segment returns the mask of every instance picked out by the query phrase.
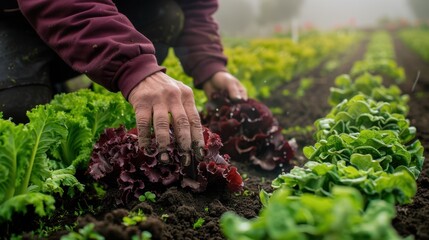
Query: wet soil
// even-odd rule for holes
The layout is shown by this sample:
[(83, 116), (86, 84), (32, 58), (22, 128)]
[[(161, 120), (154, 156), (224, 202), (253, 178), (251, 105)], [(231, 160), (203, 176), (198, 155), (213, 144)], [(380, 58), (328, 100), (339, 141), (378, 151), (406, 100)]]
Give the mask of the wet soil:
[[(104, 198), (97, 198), (91, 187), (72, 200), (57, 199), (57, 209), (64, 209), (49, 218), (37, 219), (30, 216), (17, 216), (13, 224), (8, 226), (8, 232), (27, 232), (23, 235), (28, 239), (58, 239), (72, 229), (76, 230), (90, 223), (94, 223), (95, 229), (107, 239), (130, 239), (135, 235), (144, 231), (152, 232), (152, 239), (224, 239), (219, 226), (220, 216), (227, 211), (233, 211), (242, 216), (248, 218), (256, 217), (261, 207), (259, 200), (259, 190), (271, 191), (270, 183), (283, 169), (268, 172), (245, 163), (233, 162), (245, 179), (244, 191), (239, 194), (234, 194), (215, 189), (210, 189), (204, 193), (191, 193), (175, 187), (169, 188), (163, 193), (158, 195), (155, 203), (134, 201), (129, 203), (125, 206), (116, 205), (112, 197), (116, 194), (115, 190), (109, 190)], [(282, 108), (284, 113), (275, 115), (284, 129), (293, 126), (310, 127), (315, 120), (325, 116), (331, 108), (327, 101), (329, 94), (329, 88), (333, 86), (335, 77), (349, 72), (354, 62), (362, 58), (366, 49), (367, 39), (352, 48), (343, 55), (338, 57), (339, 67), (328, 73), (322, 71), (323, 66), (293, 80), (283, 87), (293, 92), (298, 88), (301, 77), (310, 77), (314, 78), (314, 83), (304, 97), (298, 98), (291, 96), (284, 96), (281, 89), (276, 90), (269, 99), (263, 101), (269, 106)], [(398, 64), (405, 68), (408, 77), (406, 82), (400, 86), (404, 93), (410, 95), (410, 111), (409, 118), (413, 126), (417, 128), (418, 137), (426, 150), (424, 155), (428, 157), (429, 141), (429, 131), (428, 127), (429, 115), (429, 64), (422, 62), (420, 58), (395, 38), (395, 46), (397, 54)], [(392, 223), (399, 233), (404, 236), (412, 235), (417, 239), (429, 239), (429, 229), (426, 225), (429, 221), (429, 165), (427, 161), (418, 182), (418, 192), (412, 204), (397, 207), (398, 214)], [(295, 138), (299, 147), (295, 159), (303, 162), (302, 147), (314, 143), (311, 130), (307, 132), (297, 131), (288, 133), (287, 138)], [(123, 217), (140, 210), (148, 219), (131, 227), (127, 227), (122, 224)], [(42, 221), (49, 231), (37, 232), (41, 237), (34, 236), (30, 231), (40, 228)], [(194, 227), (194, 223), (200, 218), (204, 218), (204, 222), (201, 227)], [(81, 181), (92, 181), (82, 173), (80, 177)], [(414, 84), (417, 72), (420, 71), (419, 80)]]
[(414, 235), (416, 239), (429, 239), (429, 163), (427, 159), (429, 155), (429, 81), (429, 63), (424, 62), (418, 55), (405, 46), (395, 34), (393, 34), (397, 61), (398, 65), (403, 67), (406, 71), (407, 81), (399, 86), (404, 94), (408, 94), (410, 98), (409, 104), (410, 110), (408, 118), (410, 119), (411, 125), (417, 127), (417, 136), (421, 142), (425, 150), (425, 154), (426, 160), (421, 174), (417, 182), (418, 190), (412, 204), (397, 207), (397, 216), (393, 223), (394, 226), (400, 234), (405, 236), (410, 235)]

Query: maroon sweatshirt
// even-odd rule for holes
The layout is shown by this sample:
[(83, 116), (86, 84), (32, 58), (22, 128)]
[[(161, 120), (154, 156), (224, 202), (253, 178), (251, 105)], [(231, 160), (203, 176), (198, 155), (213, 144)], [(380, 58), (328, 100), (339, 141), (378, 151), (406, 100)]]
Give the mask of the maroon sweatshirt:
[[(158, 65), (154, 54), (155, 50), (150, 40), (137, 31), (126, 17), (119, 13), (112, 0), (17, 0), (20, 10), (40, 36), (61, 58), (75, 70), (86, 74), (94, 81), (102, 85), (111, 91), (120, 91), (127, 99), (131, 90), (146, 77), (158, 71), (165, 71), (164, 67)], [(215, 73), (219, 71), (226, 71), (226, 58), (223, 54), (217, 25), (212, 17), (218, 6), (217, 0), (177, 0), (185, 15), (184, 29), (175, 46), (176, 52), (186, 73), (194, 78), (194, 85), (200, 88), (202, 83), (207, 80)]]

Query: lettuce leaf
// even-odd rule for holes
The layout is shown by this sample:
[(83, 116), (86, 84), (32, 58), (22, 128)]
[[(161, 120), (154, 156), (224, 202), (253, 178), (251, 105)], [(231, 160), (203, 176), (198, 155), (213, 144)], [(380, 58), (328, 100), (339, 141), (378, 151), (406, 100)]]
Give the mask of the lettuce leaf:
[(285, 188), (289, 189), (296, 196), (306, 193), (311, 193), (322, 196), (332, 196), (332, 192), (335, 186), (346, 186), (355, 188), (360, 192), (364, 198), (366, 203), (374, 199), (378, 199), (393, 203), (410, 203), (417, 191), (417, 185), (414, 179), (413, 174), (409, 172), (407, 168), (401, 168), (393, 173), (388, 173), (381, 171), (376, 167), (372, 167), (377, 165), (371, 158), (365, 155), (354, 157), (361, 159), (355, 161), (358, 168), (351, 165), (347, 166), (345, 161), (339, 161), (335, 164), (310, 161), (305, 164), (304, 167), (296, 167), (288, 173), (283, 173), (273, 180), (272, 185), (273, 189)]
[(60, 147), (51, 149), (50, 153), (58, 166), (58, 168), (63, 168), (73, 164), (75, 167), (85, 169), (91, 156), (92, 146), (98, 138), (105, 128), (119, 127), (121, 125), (131, 128), (135, 126), (135, 117), (134, 112), (131, 106), (120, 94), (108, 92), (97, 93), (87, 89), (83, 89), (76, 92), (56, 95), (55, 98), (46, 106), (57, 113), (57, 118), (64, 123), (68, 131), (67, 137), (61, 140)]
[[(392, 174), (399, 167), (406, 167), (416, 180), (422, 169), (424, 156), (422, 147), (418, 140), (409, 145), (402, 144), (398, 136), (394, 131), (388, 130), (363, 130), (357, 133), (349, 134), (344, 133), (330, 136), (326, 139), (322, 139), (313, 146), (307, 146), (303, 148), (303, 153), (309, 160), (314, 161), (335, 163), (341, 160), (346, 162), (355, 166), (356, 161), (351, 162), (355, 154), (370, 156), (373, 159), (370, 161), (377, 161), (382, 170)], [(372, 163), (375, 168), (379, 169), (379, 167)]]
[(395, 210), (393, 205), (381, 200), (374, 200), (365, 208), (361, 194), (353, 188), (337, 186), (333, 188), (331, 197), (312, 195), (314, 194), (303, 194), (300, 196), (293, 196), (288, 189), (281, 188), (274, 192), (268, 202), (267, 206), (263, 208), (258, 218), (248, 220), (232, 212), (227, 212), (223, 214), (220, 220), (221, 228), (227, 239), (246, 240), (301, 239), (363, 239), (382, 240), (401, 239), (390, 223), (395, 215)]

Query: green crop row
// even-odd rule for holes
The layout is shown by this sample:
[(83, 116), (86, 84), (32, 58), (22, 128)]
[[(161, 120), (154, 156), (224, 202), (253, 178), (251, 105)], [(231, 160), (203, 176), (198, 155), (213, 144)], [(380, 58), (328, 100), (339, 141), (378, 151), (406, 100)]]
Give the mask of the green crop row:
[[(343, 52), (356, 42), (361, 39), (361, 34), (356, 32), (336, 32), (334, 33), (325, 33), (315, 34), (304, 38), (299, 42), (295, 42), (288, 38), (277, 38), (242, 40), (226, 40), (224, 51), (228, 58), (228, 70), (240, 80), (244, 84), (248, 91), (249, 97), (259, 99), (265, 98), (270, 96), (272, 90), (289, 81), (294, 77), (309, 71), (319, 65), (325, 60)], [(174, 78), (185, 82), (187, 85), (192, 86), (192, 79), (185, 75), (181, 69), (180, 63), (175, 59), (171, 53), (164, 63), (168, 70), (168, 73)], [(206, 100), (204, 94), (200, 91), (194, 91), (197, 102), (197, 106), (201, 109)]]
[(354, 79), (347, 75), (339, 76), (336, 80), (336, 86), (331, 89), (330, 101), (334, 108), (324, 118), (318, 119), (315, 123), (317, 131), (315, 135), (316, 143), (312, 146), (307, 146), (302, 150), (309, 161), (302, 167), (296, 167), (289, 172), (280, 175), (272, 182), (273, 194), (261, 190), (260, 197), (264, 206), (258, 218), (248, 220), (230, 212), (225, 213), (221, 219), (222, 231), (228, 239), (246, 240), (251, 239), (401, 239), (392, 226), (391, 221), (395, 215), (395, 204), (410, 203), (417, 190), (416, 180), (422, 169), (424, 159), (422, 146), (415, 136), (416, 130), (405, 117), (408, 111), (406, 95), (401, 95), (399, 88), (394, 86), (387, 88), (382, 85), (381, 77), (371, 75), (367, 72)]
[(426, 29), (407, 29), (399, 32), (399, 36), (404, 43), (408, 46), (415, 52), (421, 56), (426, 62), (429, 62), (429, 31)]
[(363, 60), (355, 62), (350, 74), (355, 77), (367, 72), (374, 74), (381, 74), (386, 77), (388, 77), (396, 81), (396, 83), (402, 83), (405, 79), (405, 73), (403, 68), (398, 66), (395, 60), (395, 56), (393, 42), (391, 36), (386, 31), (380, 31), (373, 34), (368, 45), (368, 48)]
[(78, 191), (83, 191), (85, 186), (79, 182), (75, 176), (76, 169), (86, 170), (91, 155), (93, 144), (105, 128), (112, 127), (117, 127), (122, 124), (128, 127), (135, 126), (134, 114), (131, 105), (127, 103), (119, 93), (114, 94), (100, 89), (103, 93), (94, 92), (88, 89), (84, 89), (73, 93), (55, 95), (54, 99), (48, 104), (37, 106), (27, 113), (30, 121), (26, 124), (15, 124), (11, 121), (3, 119), (0, 111), (0, 224), (11, 220), (15, 213), (25, 213), (33, 207), (35, 213), (40, 216), (50, 215), (55, 209), (55, 195), (63, 196), (65, 193), (72, 198)]

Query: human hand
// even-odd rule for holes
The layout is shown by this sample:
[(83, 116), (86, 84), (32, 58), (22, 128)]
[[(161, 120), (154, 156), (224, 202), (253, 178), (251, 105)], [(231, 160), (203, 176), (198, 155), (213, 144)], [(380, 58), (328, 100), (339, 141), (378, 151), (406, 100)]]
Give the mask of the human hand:
[(197, 108), (196, 108), (192, 89), (181, 82), (174, 79), (162, 72), (157, 72), (146, 78), (135, 87), (131, 92), (128, 99), (135, 110), (139, 141), (139, 147), (145, 149), (150, 145), (152, 122), (159, 152), (158, 156), (158, 160), (163, 163), (168, 163), (170, 160), (166, 151), (170, 140), (169, 130), (170, 128), (170, 113), (175, 136), (181, 149), (185, 152), (182, 157), (181, 161), (183, 165), (187, 166), (191, 164), (191, 154), (190, 156), (191, 147), (195, 147), (196, 155), (200, 155), (204, 142), (202, 126)]
[(248, 96), (247, 95), (247, 91), (238, 79), (229, 73), (227, 72), (217, 72), (203, 85), (203, 89), (207, 97), (211, 99), (212, 93), (226, 91), (231, 99), (237, 99), (235, 100), (242, 99), (247, 100)]

